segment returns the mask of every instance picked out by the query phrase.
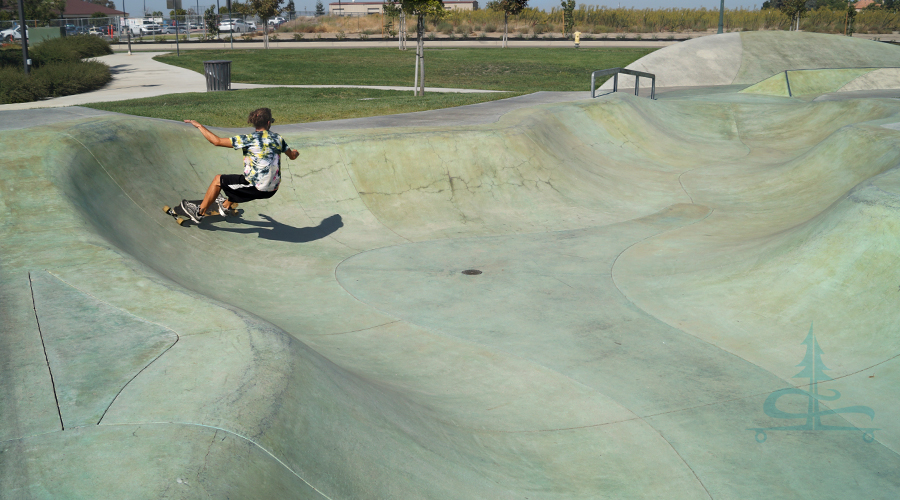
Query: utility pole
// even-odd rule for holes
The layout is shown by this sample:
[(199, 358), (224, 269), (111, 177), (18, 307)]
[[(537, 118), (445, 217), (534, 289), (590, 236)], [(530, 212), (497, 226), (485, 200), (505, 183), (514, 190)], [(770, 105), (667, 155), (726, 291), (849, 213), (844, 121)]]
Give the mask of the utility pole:
[(30, 60), (28, 56), (27, 26), (25, 23), (24, 4), (23, 0), (18, 0), (18, 7), (20, 23), (20, 35), (22, 43), (22, 48), (24, 71), (26, 75), (30, 75)]

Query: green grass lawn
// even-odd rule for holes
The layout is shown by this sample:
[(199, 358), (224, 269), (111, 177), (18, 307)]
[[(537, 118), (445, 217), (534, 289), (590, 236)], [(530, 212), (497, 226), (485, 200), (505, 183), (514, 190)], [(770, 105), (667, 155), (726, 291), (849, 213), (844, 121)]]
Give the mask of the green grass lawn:
[(194, 119), (206, 125), (218, 127), (246, 127), (249, 112), (259, 107), (270, 107), (278, 123), (299, 123), (404, 113), (466, 105), (519, 95), (519, 93), (448, 94), (428, 93), (419, 99), (410, 92), (336, 88), (320, 89), (269, 88), (223, 92), (171, 94), (163, 96), (122, 101), (87, 104), (92, 108), (134, 115), (175, 120)]
[[(486, 48), (428, 49), (426, 41), (425, 64), (425, 86), (531, 92), (546, 90), (559, 91), (584, 91), (590, 89), (590, 74), (593, 70), (625, 66), (656, 49), (647, 48), (633, 49), (514, 48), (510, 49)], [(231, 60), (232, 81), (245, 83), (315, 85), (377, 85), (412, 86), (414, 82), (415, 49), (404, 51), (386, 48), (371, 49), (308, 49), (185, 51), (180, 57), (173, 54), (157, 56), (156, 60), (203, 73), (203, 60)]]
[[(280, 88), (166, 95), (158, 97), (85, 105), (93, 108), (141, 116), (178, 120), (195, 119), (210, 126), (225, 127), (245, 127), (247, 114), (257, 107), (270, 107), (279, 123), (298, 123), (403, 113), (445, 108), (495, 100), (538, 91), (589, 91), (592, 70), (625, 66), (655, 49), (460, 48), (425, 50), (426, 87), (461, 88), (511, 91), (507, 93), (470, 94), (441, 94), (430, 92), (423, 98), (413, 97), (412, 92), (386, 91), (363, 89), (302, 89)], [(306, 85), (368, 85), (413, 86), (414, 50), (379, 49), (303, 49), (184, 51), (180, 57), (173, 54), (155, 57), (160, 61), (203, 73), (203, 60), (231, 60), (232, 81), (246, 83)]]

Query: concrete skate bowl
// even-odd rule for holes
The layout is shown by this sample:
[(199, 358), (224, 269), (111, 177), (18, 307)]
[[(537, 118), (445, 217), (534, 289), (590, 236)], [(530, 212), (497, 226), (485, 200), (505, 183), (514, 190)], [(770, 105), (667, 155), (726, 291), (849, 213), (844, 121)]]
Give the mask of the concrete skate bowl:
[[(302, 156), (285, 166), (282, 187), (273, 199), (244, 205), (242, 217), (180, 228), (159, 207), (202, 192), (213, 175), (234, 170), (239, 154), (210, 145), (183, 124), (117, 116), (69, 122), (42, 129), (2, 133), (11, 180), (2, 191), (2, 377), (0, 457), (4, 498), (762, 498), (895, 498), (900, 490), (898, 400), (897, 270), (900, 194), (900, 103), (887, 100), (773, 103), (766, 97), (738, 95), (721, 102), (646, 99), (620, 94), (585, 102), (521, 109), (488, 126), (423, 130), (397, 129), (286, 135)], [(812, 323), (817, 348), (804, 346)]]
[[(664, 48), (647, 55), (626, 67), (630, 69), (656, 74), (656, 88), (731, 86), (741, 88), (756, 84), (787, 70), (832, 69), (837, 68), (896, 68), (900, 63), (900, 47), (888, 44), (844, 36), (802, 32), (760, 31), (721, 34), (698, 38)], [(882, 78), (859, 79), (856, 90), (867, 90), (896, 87), (889, 84), (897, 80), (893, 74), (886, 79)], [(619, 75), (619, 89), (634, 89), (634, 76)], [(601, 86), (600, 90), (612, 90), (612, 78)], [(650, 87), (650, 79), (642, 78), (640, 87)]]

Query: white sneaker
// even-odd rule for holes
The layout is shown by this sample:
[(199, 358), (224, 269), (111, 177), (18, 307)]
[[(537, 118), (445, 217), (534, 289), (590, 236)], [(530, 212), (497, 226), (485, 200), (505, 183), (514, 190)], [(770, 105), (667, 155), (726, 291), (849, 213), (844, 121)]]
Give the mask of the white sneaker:
[(183, 200), (181, 204), (182, 211), (195, 223), (199, 224), (203, 216), (199, 214), (199, 206), (187, 200)]
[(220, 193), (218, 197), (217, 197), (215, 201), (217, 205), (219, 211), (219, 215), (223, 216), (227, 216), (231, 210), (225, 208), (224, 203), (227, 199)]

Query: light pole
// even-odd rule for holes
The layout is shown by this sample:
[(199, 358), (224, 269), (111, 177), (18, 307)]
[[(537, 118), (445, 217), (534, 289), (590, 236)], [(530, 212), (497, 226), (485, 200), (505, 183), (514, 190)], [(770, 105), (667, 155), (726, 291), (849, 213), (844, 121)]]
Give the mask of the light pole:
[(18, 7), (20, 23), (20, 37), (22, 41), (22, 48), (24, 71), (26, 75), (30, 75), (30, 61), (28, 56), (27, 41), (27, 25), (25, 24), (24, 5), (23, 0), (18, 0)]
[(719, 34), (723, 33), (724, 15), (724, 0), (720, 0), (720, 13), (717, 33)]

